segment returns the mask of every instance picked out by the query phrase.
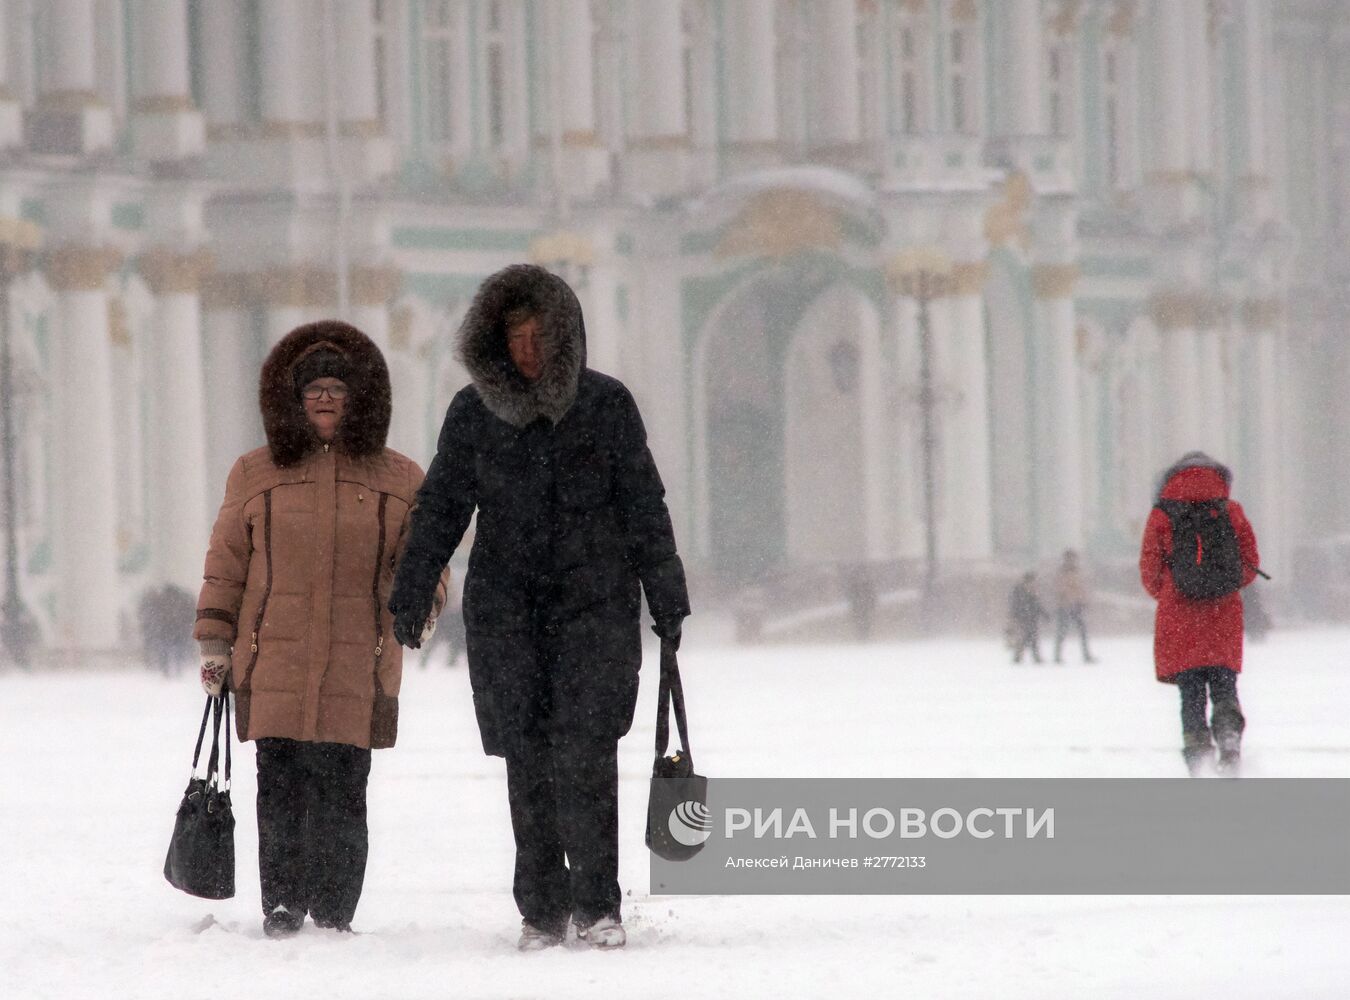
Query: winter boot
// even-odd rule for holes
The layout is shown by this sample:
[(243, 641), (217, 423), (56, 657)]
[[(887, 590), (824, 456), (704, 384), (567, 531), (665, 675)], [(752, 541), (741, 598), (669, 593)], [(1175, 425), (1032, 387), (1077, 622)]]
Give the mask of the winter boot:
[(270, 913), (265, 916), (263, 927), (265, 936), (269, 938), (284, 938), (292, 936), (299, 932), (306, 916), (302, 913), (297, 914), (290, 911), (283, 905), (278, 905)]
[(1203, 776), (1213, 761), (1215, 749), (1211, 746), (1192, 746), (1183, 748), (1182, 752), (1190, 778)]
[(565, 936), (565, 923), (562, 929), (540, 927), (531, 923), (527, 920), (523, 920), (521, 933), (517, 943), (517, 949), (523, 952), (541, 951), (561, 944)]
[(1219, 757), (1216, 769), (1221, 776), (1228, 777), (1238, 777), (1240, 770), (1240, 742), (1241, 736), (1239, 732), (1229, 731), (1218, 734)]
[(626, 945), (626, 933), (621, 923), (612, 917), (602, 917), (587, 927), (578, 927), (577, 934), (578, 940), (598, 949), (617, 949)]

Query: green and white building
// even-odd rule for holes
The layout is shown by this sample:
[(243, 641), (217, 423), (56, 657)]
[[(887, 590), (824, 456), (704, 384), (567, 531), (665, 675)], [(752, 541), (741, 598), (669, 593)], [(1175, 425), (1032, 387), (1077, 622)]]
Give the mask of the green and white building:
[(1347, 236), (1350, 229), (1350, 4), (1323, 0), (4, 0), (0, 7), (0, 214), (32, 220), (44, 231), (39, 267), (13, 277), (10, 318), (17, 364), (19, 526), (23, 591), (55, 649), (110, 649), (132, 636), (134, 599), (145, 586), (169, 580), (195, 592), (211, 520), (232, 458), (262, 442), (255, 379), (266, 349), (296, 323), (342, 313), (385, 348), (396, 387), (391, 445), (426, 464), (445, 405), (466, 379), (451, 353), (451, 337), (480, 279), (508, 263), (533, 259), (567, 276), (586, 308), (590, 365), (624, 379), (641, 403), (686, 558), (695, 571), (741, 579), (764, 567), (921, 558), (925, 532), (920, 440), (920, 342), (913, 262), (937, 269), (931, 317), (938, 552), (951, 573), (1033, 564), (1074, 546), (1098, 564), (1133, 560), (1158, 471), (1185, 450), (1200, 447), (1231, 464), (1272, 573), (1289, 581), (1298, 545), (1350, 529), (1346, 398)]

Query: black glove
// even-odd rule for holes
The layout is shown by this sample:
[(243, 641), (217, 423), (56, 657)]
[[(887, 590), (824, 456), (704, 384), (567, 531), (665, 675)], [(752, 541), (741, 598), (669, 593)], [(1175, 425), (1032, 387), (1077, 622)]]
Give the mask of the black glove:
[(665, 643), (669, 644), (673, 650), (678, 651), (681, 642), (682, 626), (682, 618), (675, 618), (662, 621), (654, 621), (652, 628), (653, 632)]
[(424, 630), (431, 615), (432, 603), (429, 599), (422, 601), (397, 604), (391, 599), (389, 609), (394, 615), (394, 635), (397, 642), (401, 645), (411, 649), (419, 649)]

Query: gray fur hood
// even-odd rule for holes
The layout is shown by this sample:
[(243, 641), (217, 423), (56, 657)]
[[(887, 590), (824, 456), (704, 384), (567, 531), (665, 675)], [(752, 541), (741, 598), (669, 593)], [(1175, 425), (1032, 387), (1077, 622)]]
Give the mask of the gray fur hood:
[(1224, 464), (1214, 459), (1201, 450), (1187, 452), (1175, 463), (1163, 472), (1157, 481), (1154, 493), (1155, 503), (1160, 501), (1164, 490), (1172, 477), (1183, 470), (1191, 468), (1208, 468), (1218, 473), (1227, 487), (1231, 488), (1232, 480), (1231, 470)]
[[(576, 294), (562, 278), (536, 265), (514, 264), (488, 277), (479, 287), (457, 334), (457, 355), (465, 366), (484, 405), (494, 415), (516, 427), (525, 427), (541, 416), (557, 425), (576, 398), (579, 375), (586, 362), (584, 319)], [(506, 344), (504, 316), (517, 307), (527, 307), (539, 316), (544, 359), (542, 376), (533, 383), (522, 377), (511, 360)]]

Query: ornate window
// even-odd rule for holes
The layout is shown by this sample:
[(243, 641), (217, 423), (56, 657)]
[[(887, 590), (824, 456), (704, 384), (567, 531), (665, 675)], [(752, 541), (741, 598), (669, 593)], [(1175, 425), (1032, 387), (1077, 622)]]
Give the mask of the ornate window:
[(1100, 171), (1103, 186), (1107, 191), (1130, 189), (1136, 185), (1138, 174), (1138, 133), (1134, 125), (1136, 110), (1136, 53), (1134, 41), (1129, 32), (1129, 21), (1116, 17), (1108, 22), (1107, 31), (1102, 40), (1100, 65), (1101, 123)]
[(981, 129), (981, 58), (979, 8), (972, 0), (954, 0), (949, 7), (949, 16), (943, 41), (947, 91), (947, 125), (950, 131), (966, 134), (978, 134)]
[(461, 61), (461, 46), (465, 36), (464, 6), (449, 0), (427, 0), (422, 7), (421, 46), (423, 125), (427, 142), (435, 146), (450, 146), (464, 125), (459, 119), (464, 104), (460, 99), (462, 91), (456, 68)]
[(929, 107), (930, 28), (922, 5), (905, 4), (896, 12), (892, 26), (891, 61), (891, 131), (895, 134), (913, 134), (929, 130), (931, 126)]

